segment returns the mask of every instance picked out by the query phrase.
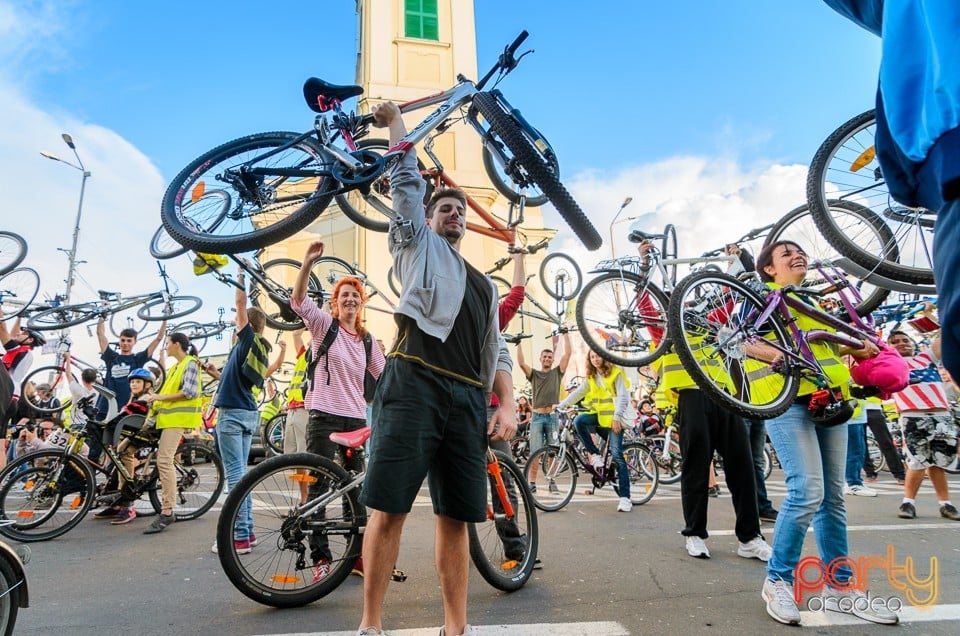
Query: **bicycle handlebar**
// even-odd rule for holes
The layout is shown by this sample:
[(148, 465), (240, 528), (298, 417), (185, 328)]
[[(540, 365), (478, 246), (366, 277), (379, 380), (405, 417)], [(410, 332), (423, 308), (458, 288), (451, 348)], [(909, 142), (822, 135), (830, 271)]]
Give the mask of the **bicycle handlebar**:
[(482, 90), (483, 87), (496, 72), (502, 69), (508, 72), (515, 68), (519, 60), (514, 58), (514, 54), (521, 44), (529, 36), (528, 32), (524, 29), (513, 42), (504, 49), (503, 53), (499, 56), (496, 64), (477, 82), (476, 86), (477, 90)]
[(766, 234), (768, 231), (774, 227), (775, 223), (752, 229), (738, 239), (727, 244), (720, 248), (703, 253), (702, 257), (710, 257), (719, 255), (725, 252), (727, 245), (736, 244), (756, 239)]

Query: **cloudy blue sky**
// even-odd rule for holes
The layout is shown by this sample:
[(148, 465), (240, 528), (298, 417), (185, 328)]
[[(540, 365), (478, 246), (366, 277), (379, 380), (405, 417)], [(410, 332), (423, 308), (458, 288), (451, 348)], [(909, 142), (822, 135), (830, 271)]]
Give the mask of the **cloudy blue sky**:
[[(524, 28), (532, 33), (526, 44), (534, 50), (500, 88), (549, 139), (559, 155), (563, 178), (603, 234), (623, 197), (634, 197), (628, 215), (644, 215), (653, 230), (670, 220), (680, 228), (681, 253), (692, 254), (775, 219), (802, 202), (806, 166), (824, 137), (841, 122), (872, 106), (879, 60), (879, 42), (817, 1), (689, 0), (588, 3), (559, 0), (476, 0), (478, 67), (485, 71), (502, 47)], [(356, 43), (355, 3), (349, 0), (253, 2), (244, 1), (0, 0), (0, 176), (4, 227), (22, 233), (30, 242), (29, 263), (41, 271), (46, 292), (62, 291), (67, 259), (55, 248), (69, 247), (81, 174), (40, 156), (41, 149), (72, 159), (59, 134), (70, 132), (90, 172), (79, 250), (84, 263), (74, 299), (87, 299), (97, 288), (153, 289), (157, 278), (145, 246), (159, 222), (159, 205), (166, 182), (194, 157), (219, 143), (256, 131), (305, 129), (313, 120), (300, 95), (303, 79), (315, 75), (340, 84), (353, 82)], [(195, 287), (185, 261), (171, 267), (186, 292)], [(221, 287), (205, 318), (213, 319), (217, 304), (231, 303), (229, 292)], [(562, 235), (560, 245), (575, 252), (575, 241)], [(548, 224), (561, 228), (560, 219), (548, 215)]]

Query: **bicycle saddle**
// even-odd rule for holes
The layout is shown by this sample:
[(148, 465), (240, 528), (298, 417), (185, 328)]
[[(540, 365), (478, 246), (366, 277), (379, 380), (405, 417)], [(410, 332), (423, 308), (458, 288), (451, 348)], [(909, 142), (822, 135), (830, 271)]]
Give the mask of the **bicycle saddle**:
[(341, 101), (363, 94), (363, 87), (355, 85), (334, 85), (318, 78), (312, 77), (305, 82), (303, 89), (304, 97), (308, 106), (314, 111), (320, 113), (330, 110), (332, 100)]
[(329, 434), (329, 439), (335, 443), (351, 448), (356, 448), (362, 446), (370, 436), (372, 427), (366, 426), (358, 430), (346, 432), (337, 432)]
[(663, 234), (654, 234), (641, 231), (637, 229), (632, 229), (628, 235), (628, 241), (635, 243), (640, 243), (644, 241), (651, 241), (662, 239), (666, 236)]

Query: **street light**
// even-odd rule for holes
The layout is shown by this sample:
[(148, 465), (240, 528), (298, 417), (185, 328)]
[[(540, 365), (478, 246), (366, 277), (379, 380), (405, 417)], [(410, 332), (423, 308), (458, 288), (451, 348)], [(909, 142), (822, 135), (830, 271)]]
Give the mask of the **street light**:
[(613, 227), (622, 211), (632, 202), (632, 197), (628, 196), (624, 200), (609, 227), (610, 238), (611, 254), (611, 258), (616, 258), (615, 254), (614, 245)]
[(62, 138), (65, 143), (73, 152), (79, 166), (46, 151), (39, 152), (43, 157), (66, 164), (82, 173), (82, 179), (77, 213), (72, 240), (72, 248), (68, 251), (58, 247), (58, 249), (67, 253), (69, 261), (68, 275), (66, 285), (64, 304), (69, 304), (77, 263), (77, 248), (86, 180), (92, 175), (86, 170), (77, 152), (75, 143), (69, 133), (63, 133)]

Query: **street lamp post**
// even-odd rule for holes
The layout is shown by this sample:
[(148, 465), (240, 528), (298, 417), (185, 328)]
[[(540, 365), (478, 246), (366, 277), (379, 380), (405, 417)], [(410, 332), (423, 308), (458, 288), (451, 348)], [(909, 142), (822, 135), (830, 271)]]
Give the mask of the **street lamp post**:
[[(65, 294), (64, 304), (69, 304), (73, 285), (76, 267), (78, 262), (76, 257), (86, 180), (92, 175), (86, 170), (77, 152), (75, 144), (71, 136), (67, 133), (63, 133), (62, 138), (66, 144), (73, 152), (79, 165), (74, 164), (46, 151), (41, 151), (41, 155), (49, 159), (60, 162), (80, 171), (82, 175), (82, 179), (78, 206), (75, 224), (73, 232), (71, 249), (67, 252), (69, 263)], [(66, 251), (61, 248), (60, 251)]]

